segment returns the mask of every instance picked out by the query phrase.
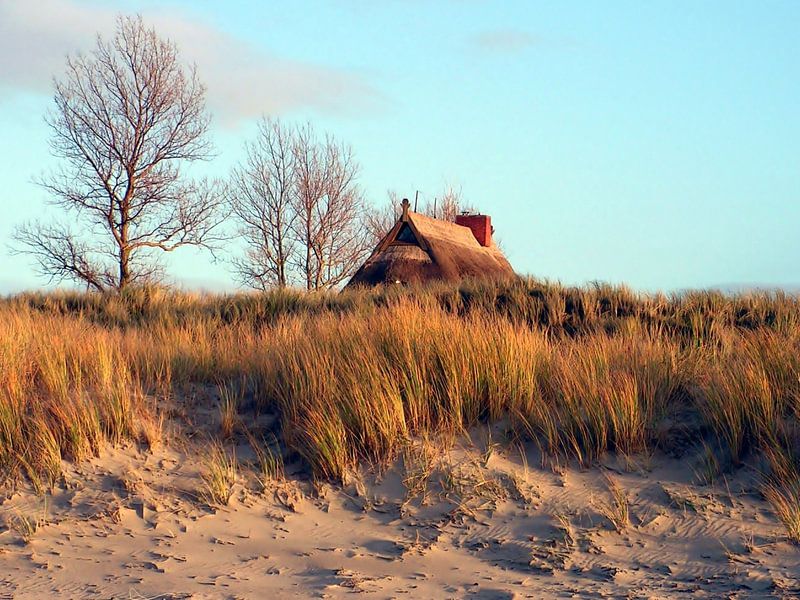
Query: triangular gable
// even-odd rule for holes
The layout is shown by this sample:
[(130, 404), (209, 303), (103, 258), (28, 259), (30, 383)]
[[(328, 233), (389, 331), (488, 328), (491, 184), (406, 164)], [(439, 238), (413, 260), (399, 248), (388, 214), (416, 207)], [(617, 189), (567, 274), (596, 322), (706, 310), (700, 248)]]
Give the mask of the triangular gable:
[(393, 243), (397, 243), (419, 245), (419, 241), (414, 233), (408, 223), (403, 223), (397, 232), (392, 241)]
[[(402, 216), (387, 234), (379, 243), (373, 252), (372, 256), (376, 255), (396, 241), (403, 243), (411, 243), (417, 245), (427, 252), (428, 250), (428, 245), (425, 240), (416, 227), (411, 218), (407, 215), (404, 220)], [(405, 240), (411, 238), (410, 242)]]

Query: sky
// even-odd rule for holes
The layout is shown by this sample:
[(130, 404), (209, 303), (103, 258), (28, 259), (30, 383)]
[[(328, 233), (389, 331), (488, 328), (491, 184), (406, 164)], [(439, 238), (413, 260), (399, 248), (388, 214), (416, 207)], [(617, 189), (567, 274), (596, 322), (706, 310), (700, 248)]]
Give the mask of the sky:
[[(44, 116), (52, 105), (53, 79), (63, 76), (65, 56), (92, 48), (96, 34), (111, 35), (116, 14), (138, 13), (164, 37), (174, 40), (206, 85), (216, 157), (202, 167), (205, 175), (224, 177), (239, 160), (260, 116), (278, 117), (289, 123), (309, 121), (352, 146), (362, 167), (360, 183), (372, 204), (385, 204), (388, 190), (429, 200), (449, 186), (460, 189), (466, 202), (490, 216), (503, 249), (517, 272), (573, 285), (602, 280), (648, 291), (723, 286), (800, 286), (800, 1), (539, 2), (532, 0), (341, 0), (246, 1), (0, 0), (0, 294), (48, 285), (34, 274), (29, 257), (12, 254), (8, 247), (15, 226), (32, 219), (59, 217), (32, 179), (60, 165), (50, 154)], [(228, 291), (236, 286), (228, 265), (203, 252), (188, 249), (175, 251), (166, 261), (170, 278), (183, 286)]]

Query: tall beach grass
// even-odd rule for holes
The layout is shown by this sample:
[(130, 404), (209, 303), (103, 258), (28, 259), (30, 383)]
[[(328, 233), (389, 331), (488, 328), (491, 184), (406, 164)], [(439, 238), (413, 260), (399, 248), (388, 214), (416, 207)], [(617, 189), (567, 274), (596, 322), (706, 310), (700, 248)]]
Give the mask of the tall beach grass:
[[(800, 299), (775, 292), (728, 296), (710, 291), (669, 296), (637, 294), (625, 288), (597, 285), (574, 289), (530, 279), (506, 284), (468, 283), (419, 289), (390, 288), (330, 294), (303, 294), (284, 290), (267, 294), (201, 295), (154, 288), (130, 290), (120, 295), (65, 293), (20, 295), (0, 301), (0, 478), (6, 483), (26, 477), (42, 489), (57, 481), (63, 460), (79, 460), (98, 451), (103, 443), (127, 440), (149, 445), (159, 440), (160, 410), (168, 397), (179, 403), (182, 386), (192, 382), (235, 391), (244, 385), (260, 410), (275, 410), (279, 416), (279, 441), (302, 457), (316, 477), (340, 479), (360, 462), (380, 464), (397, 457), (416, 436), (455, 436), (473, 424), (506, 418), (516, 434), (535, 441), (547, 455), (590, 464), (608, 450), (628, 454), (652, 450), (664, 443), (660, 423), (677, 415), (695, 414), (723, 460), (736, 466), (758, 452), (797, 456), (800, 398)], [(236, 402), (223, 409), (227, 437), (234, 431)]]

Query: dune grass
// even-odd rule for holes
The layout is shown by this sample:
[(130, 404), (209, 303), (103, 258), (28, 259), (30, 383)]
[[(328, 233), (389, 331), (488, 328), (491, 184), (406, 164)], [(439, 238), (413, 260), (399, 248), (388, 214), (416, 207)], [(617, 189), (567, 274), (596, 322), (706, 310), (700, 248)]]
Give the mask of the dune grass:
[(224, 506), (228, 504), (233, 493), (233, 487), (236, 482), (238, 474), (237, 463), (235, 455), (230, 453), (218, 442), (211, 442), (206, 455), (203, 460), (205, 471), (201, 476), (202, 480), (202, 486), (199, 497), (210, 506)]
[[(658, 426), (668, 417), (693, 411), (704, 425), (696, 443), (708, 443), (720, 453), (719, 462), (736, 466), (755, 453), (797, 452), (800, 415), (800, 298), (777, 293), (726, 296), (712, 291), (669, 296), (637, 294), (623, 287), (595, 286), (572, 288), (530, 280), (498, 285), (474, 283), (406, 290), (398, 287), (333, 294), (307, 294), (285, 291), (263, 294), (199, 295), (154, 288), (129, 290), (120, 295), (65, 293), (20, 295), (0, 301), (0, 479), (7, 483), (26, 477), (42, 490), (58, 481), (62, 459), (79, 460), (97, 451), (102, 443), (129, 440), (147, 445), (158, 442), (163, 398), (180, 398), (181, 385), (201, 382), (220, 392), (221, 437), (233, 436), (242, 393), (252, 396), (257, 409), (278, 411), (280, 442), (303, 457), (316, 478), (342, 479), (360, 463), (383, 464), (403, 454), (414, 437), (453, 437), (473, 424), (507, 418), (516, 435), (536, 441), (547, 455), (591, 464), (607, 450), (628, 454), (653, 450), (665, 442)], [(778, 476), (775, 490), (795, 490)], [(278, 466), (268, 464), (265, 477), (273, 477)]]
[(606, 517), (616, 531), (621, 532), (625, 530), (630, 524), (631, 520), (629, 503), (627, 494), (616, 479), (609, 474), (605, 472), (604, 477), (610, 500), (599, 502), (596, 507), (601, 514)]

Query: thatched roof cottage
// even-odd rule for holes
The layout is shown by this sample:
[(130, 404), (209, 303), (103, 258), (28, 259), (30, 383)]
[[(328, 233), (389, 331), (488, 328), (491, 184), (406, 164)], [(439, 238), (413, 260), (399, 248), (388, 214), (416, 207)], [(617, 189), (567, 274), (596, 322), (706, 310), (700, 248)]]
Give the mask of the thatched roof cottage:
[(397, 222), (376, 247), (372, 254), (353, 276), (347, 286), (370, 286), (389, 283), (416, 284), (435, 280), (458, 281), (465, 278), (506, 279), (513, 277), (514, 272), (510, 264), (491, 239), (493, 230), (489, 215), (473, 214), (462, 214), (457, 216), (455, 222), (440, 220), (410, 211), (408, 199), (402, 201), (402, 213)]

